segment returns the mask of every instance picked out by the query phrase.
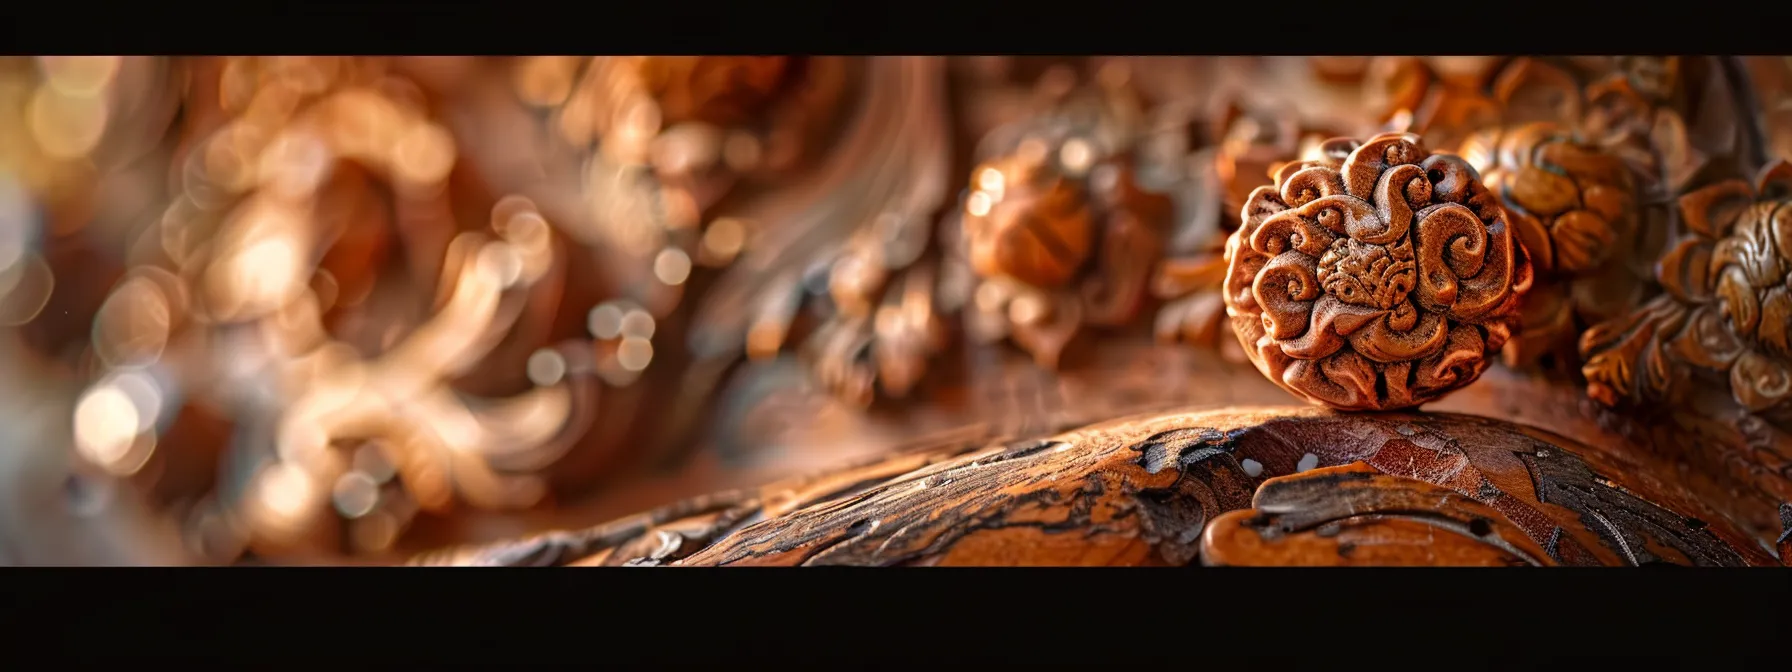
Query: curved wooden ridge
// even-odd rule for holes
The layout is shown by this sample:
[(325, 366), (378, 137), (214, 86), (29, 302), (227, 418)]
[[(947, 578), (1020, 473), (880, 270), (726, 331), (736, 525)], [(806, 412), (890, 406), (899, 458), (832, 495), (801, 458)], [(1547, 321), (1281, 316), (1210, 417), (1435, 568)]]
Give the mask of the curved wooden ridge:
[(1596, 451), (1549, 432), (1481, 417), (1444, 413), (1347, 414), (1312, 408), (1284, 407), (1162, 413), (1113, 420), (1044, 438), (996, 442), (945, 436), (867, 464), (750, 490), (698, 498), (588, 530), (556, 532), (503, 543), (433, 552), (412, 560), (421, 565), (736, 566), (1103, 566), (1270, 565), (1763, 566), (1779, 562), (1734, 524), (1688, 497), (1658, 490), (1603, 462)]

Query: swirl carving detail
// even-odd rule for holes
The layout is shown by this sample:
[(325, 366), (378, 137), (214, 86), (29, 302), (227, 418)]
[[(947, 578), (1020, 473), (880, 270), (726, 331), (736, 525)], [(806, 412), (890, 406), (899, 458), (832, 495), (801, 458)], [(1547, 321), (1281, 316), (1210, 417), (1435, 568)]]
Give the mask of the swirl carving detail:
[(1466, 161), (1454, 155), (1429, 153), (1414, 135), (1389, 133), (1365, 141), (1333, 140), (1324, 145), (1322, 159), (1288, 164), (1275, 173), (1275, 185), (1254, 190), (1242, 214), (1243, 224), (1228, 241), (1224, 300), (1235, 331), (1251, 360), (1272, 381), (1310, 402), (1347, 410), (1386, 410), (1415, 407), (1475, 381), (1519, 326), (1517, 308), (1533, 277), (1528, 255), (1509, 227), (1506, 213)]

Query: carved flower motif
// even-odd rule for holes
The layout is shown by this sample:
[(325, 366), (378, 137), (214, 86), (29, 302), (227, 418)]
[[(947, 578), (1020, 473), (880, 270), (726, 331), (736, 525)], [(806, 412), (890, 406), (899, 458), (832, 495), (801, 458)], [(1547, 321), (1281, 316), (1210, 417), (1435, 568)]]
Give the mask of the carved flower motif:
[(1679, 198), (1679, 213), (1686, 235), (1672, 245), (1657, 266), (1657, 277), (1666, 291), (1637, 313), (1591, 328), (1582, 339), (1589, 396), (1612, 406), (1621, 399), (1670, 400), (1683, 391), (1691, 367), (1727, 375), (1734, 401), (1755, 413), (1784, 407), (1792, 396), (1792, 195), (1792, 165), (1781, 160), (1764, 171), (1753, 186), (1741, 180), (1722, 181)]
[(1070, 281), (1088, 258), (1093, 246), (1094, 223), (1082, 186), (1068, 178), (1055, 166), (1046, 165), (1044, 156), (1019, 155), (988, 163), (976, 170), (977, 178), (967, 208), (964, 230), (969, 247), (969, 259), (976, 272), (987, 277), (1008, 276), (1039, 288), (1055, 288)]
[[(1580, 324), (1592, 324), (1608, 318), (1631, 303), (1627, 297), (1604, 291), (1597, 278), (1625, 271), (1614, 260), (1632, 245), (1636, 226), (1635, 183), (1629, 166), (1617, 155), (1577, 139), (1571, 131), (1551, 123), (1534, 123), (1513, 128), (1492, 130), (1472, 137), (1462, 148), (1462, 156), (1482, 174), (1486, 186), (1506, 208), (1512, 229), (1525, 247), (1541, 280), (1526, 296), (1523, 308), (1523, 334), (1507, 345), (1504, 354), (1509, 365), (1529, 364), (1544, 354), (1570, 346)], [(1636, 282), (1604, 283), (1632, 287)]]
[(1304, 124), (1282, 107), (1276, 114), (1232, 100), (1213, 124), (1212, 135), (1221, 138), (1220, 143), (1194, 152), (1186, 161), (1191, 166), (1180, 202), (1192, 204), (1192, 212), (1169, 233), (1168, 258), (1159, 267), (1152, 281), (1152, 294), (1163, 301), (1155, 318), (1154, 331), (1160, 342), (1182, 342), (1199, 347), (1217, 349), (1226, 360), (1240, 362), (1247, 360), (1230, 331), (1222, 296), (1226, 265), (1224, 254), (1226, 238), (1238, 226), (1237, 217), (1255, 189), (1272, 176), (1273, 170), (1307, 152), (1316, 152), (1325, 139), (1339, 135), (1320, 126)]
[(1608, 258), (1619, 235), (1630, 226), (1634, 183), (1624, 161), (1576, 139), (1569, 130), (1550, 123), (1536, 123), (1505, 131), (1476, 135), (1462, 150), (1463, 157), (1483, 175), (1485, 184), (1507, 206), (1513, 228), (1532, 256), (1537, 272), (1577, 274), (1595, 269)]
[(1026, 137), (1007, 153), (974, 169), (971, 189), (963, 201), (962, 252), (977, 280), (970, 309), (973, 331), (985, 339), (1010, 336), (1043, 366), (1055, 368), (1060, 354), (1082, 324), (1121, 325), (1130, 321), (1144, 305), (1153, 270), (1163, 254), (1164, 238), (1173, 210), (1169, 197), (1141, 189), (1126, 157), (1104, 149), (1098, 134), (1063, 133)]
[(1276, 173), (1276, 186), (1259, 188), (1245, 207), (1243, 226), (1228, 239), (1225, 299), (1234, 329), (1252, 360), (1272, 381), (1313, 402), (1351, 410), (1382, 410), (1417, 406), (1465, 385), (1480, 375), (1517, 325), (1516, 309), (1532, 278), (1528, 255), (1509, 229), (1504, 210), (1480, 182), (1476, 170), (1458, 156), (1429, 154), (1412, 134), (1382, 134), (1363, 143), (1337, 139), (1326, 144), (1323, 160), (1289, 164)]

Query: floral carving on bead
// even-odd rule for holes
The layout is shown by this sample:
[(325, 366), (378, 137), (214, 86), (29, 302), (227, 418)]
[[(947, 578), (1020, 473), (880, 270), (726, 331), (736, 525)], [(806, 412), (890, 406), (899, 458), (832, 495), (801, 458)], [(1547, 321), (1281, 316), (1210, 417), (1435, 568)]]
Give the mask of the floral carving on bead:
[(1375, 245), (1348, 238), (1335, 240), (1319, 261), (1318, 278), (1324, 291), (1351, 305), (1390, 311), (1405, 301), (1415, 285), (1416, 266), (1410, 240), (1400, 240), (1390, 245)]
[(1608, 405), (1641, 401), (1674, 401), (1690, 388), (1690, 378), (1703, 371), (1726, 383), (1736, 403), (1752, 412), (1784, 411), (1792, 399), (1792, 165), (1782, 159), (1765, 169), (1754, 183), (1727, 179), (1678, 198), (1679, 229), (1687, 232), (1672, 244), (1657, 265), (1657, 279), (1665, 291), (1637, 312), (1596, 326), (1583, 335), (1581, 342), (1590, 397)]
[(1254, 190), (1273, 178), (1274, 169), (1316, 150), (1326, 139), (1340, 135), (1323, 122), (1306, 122), (1282, 108), (1232, 99), (1206, 124), (1219, 143), (1192, 153), (1186, 161), (1190, 167), (1179, 203), (1192, 204), (1190, 215), (1181, 219), (1170, 233), (1167, 257), (1158, 269), (1152, 283), (1152, 294), (1163, 301), (1154, 319), (1154, 334), (1161, 343), (1180, 342), (1206, 349), (1216, 349), (1226, 360), (1243, 362), (1246, 358), (1231, 335), (1222, 294), (1226, 267), (1224, 252), (1227, 235), (1238, 227), (1238, 215)]
[(1228, 239), (1224, 301), (1234, 329), (1249, 357), (1270, 380), (1310, 402), (1347, 410), (1386, 410), (1418, 406), (1474, 381), (1518, 326), (1517, 309), (1533, 274), (1526, 252), (1509, 227), (1506, 213), (1469, 164), (1458, 156), (1429, 153), (1413, 134), (1382, 134), (1363, 142), (1336, 139), (1324, 145), (1322, 159), (1288, 164), (1277, 171), (1274, 186), (1257, 188), (1244, 210), (1242, 226)]

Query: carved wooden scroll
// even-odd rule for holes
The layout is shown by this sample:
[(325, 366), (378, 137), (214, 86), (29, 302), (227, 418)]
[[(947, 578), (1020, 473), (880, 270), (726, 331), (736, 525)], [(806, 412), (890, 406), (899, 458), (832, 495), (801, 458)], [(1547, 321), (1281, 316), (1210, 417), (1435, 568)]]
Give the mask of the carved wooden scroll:
[(1495, 508), (1426, 481), (1389, 475), (1360, 462), (1267, 480), (1258, 491), (1251, 509), (1224, 514), (1206, 529), (1202, 549), (1203, 562), (1210, 565), (1316, 566), (1361, 565), (1549, 566), (1557, 564), (1547, 551)]

